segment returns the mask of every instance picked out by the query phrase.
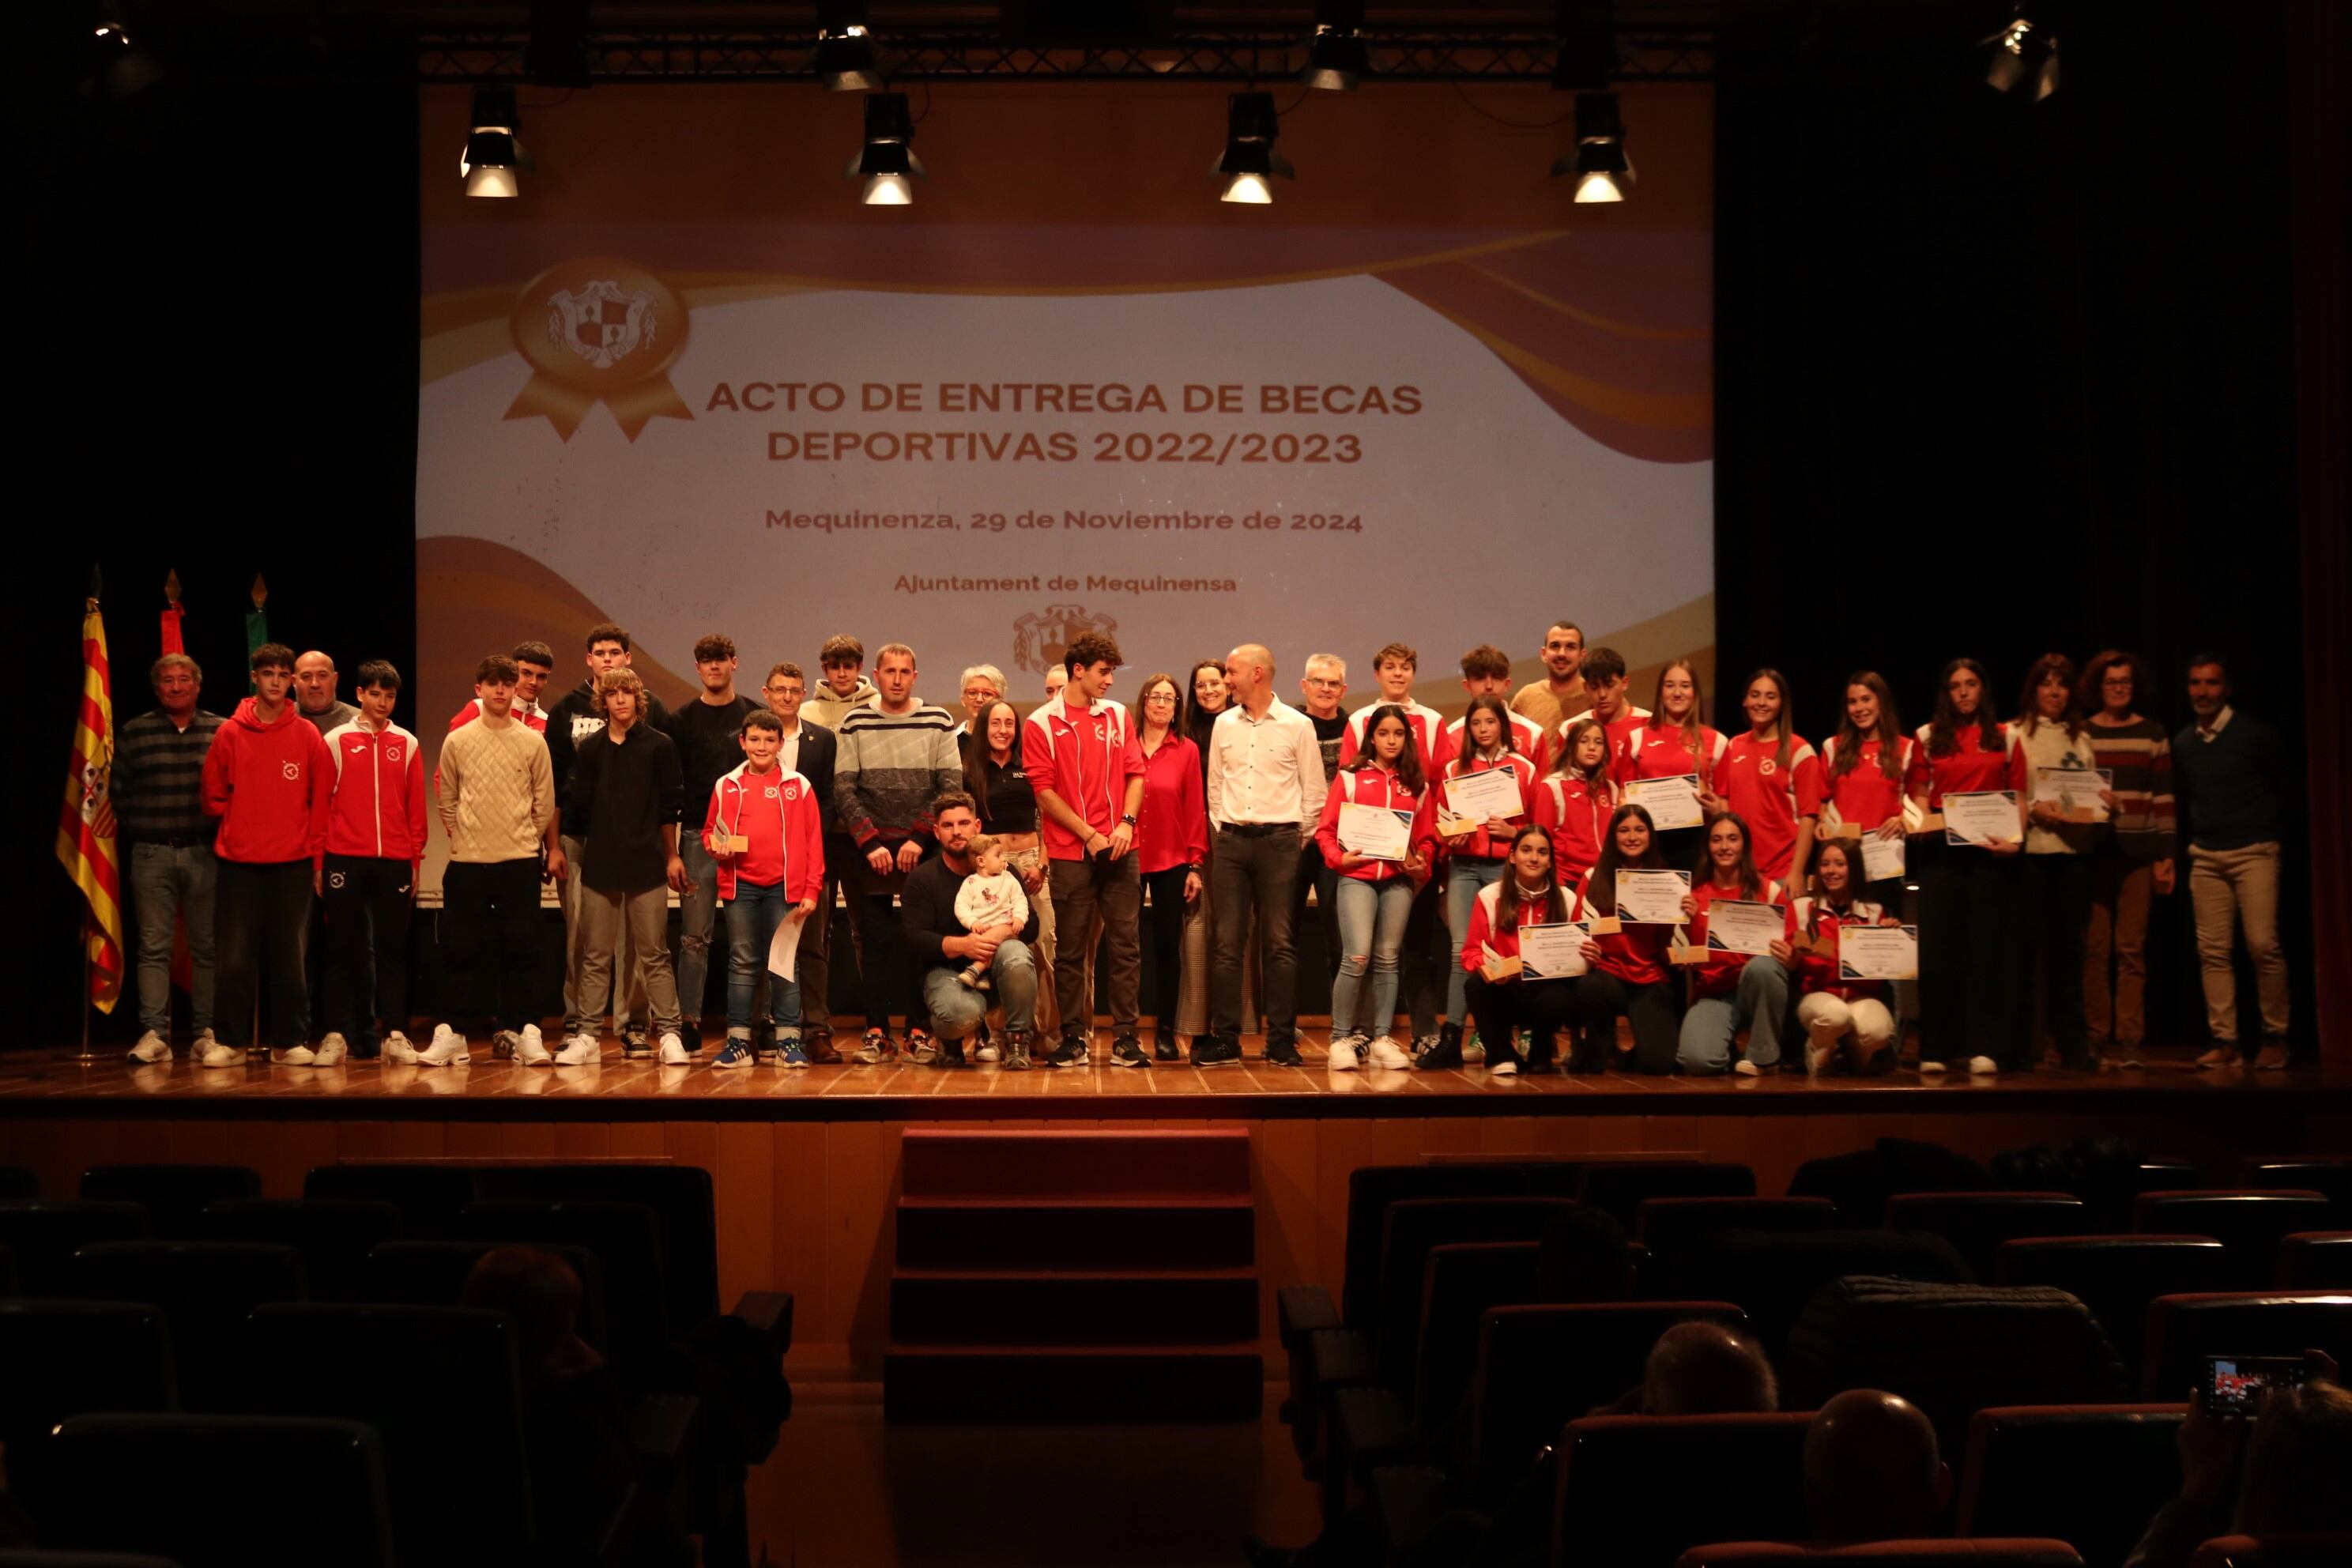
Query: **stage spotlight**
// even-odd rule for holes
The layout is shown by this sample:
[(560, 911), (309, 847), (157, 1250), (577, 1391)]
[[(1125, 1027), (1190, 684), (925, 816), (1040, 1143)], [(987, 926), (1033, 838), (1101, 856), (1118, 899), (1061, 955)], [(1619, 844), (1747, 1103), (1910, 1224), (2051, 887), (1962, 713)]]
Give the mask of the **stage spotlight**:
[(1241, 92), (1229, 95), (1228, 132), (1224, 152), (1213, 168), (1213, 176), (1221, 182), (1221, 201), (1248, 205), (1269, 205), (1273, 200), (1270, 180), (1275, 176), (1295, 179), (1295, 170), (1272, 149), (1278, 133), (1278, 120), (1272, 95), (1260, 92)]
[(829, 91), (871, 91), (882, 87), (883, 81), (867, 22), (865, 0), (828, 0), (819, 7), (819, 30), (814, 66)]
[(1312, 89), (1351, 91), (1370, 69), (1369, 50), (1360, 35), (1364, 7), (1360, 0), (1318, 0), (1316, 31), (1310, 43), (1304, 81)]
[(2030, 81), (2035, 100), (2048, 98), (2059, 86), (2059, 41), (2055, 27), (2054, 5), (2048, 0), (2037, 0), (2032, 8), (2036, 15), (2029, 17), (2025, 4), (2020, 4), (2011, 23), (1979, 42), (1991, 47), (1986, 79), (1990, 88), (2004, 93)]
[(1624, 149), (1626, 132), (1621, 120), (1618, 94), (1596, 91), (1578, 93), (1575, 108), (1578, 146), (1574, 156), (1557, 160), (1552, 168), (1553, 176), (1574, 176), (1573, 201), (1579, 204), (1622, 202), (1635, 176)]
[(534, 167), (519, 139), (520, 116), (513, 89), (501, 88), (478, 88), (474, 95), (471, 125), (460, 163), (460, 172), (467, 196), (509, 199), (519, 195), (520, 172)]
[(861, 199), (865, 205), (911, 205), (913, 178), (929, 178), (919, 160), (910, 151), (914, 128), (905, 94), (877, 93), (866, 100), (865, 111), (865, 142), (860, 153), (852, 158), (844, 170), (844, 179), (864, 179)]
[(110, 3), (100, 8), (103, 14), (91, 26), (91, 37), (82, 53), (88, 68), (83, 83), (85, 89), (119, 102), (128, 99), (150, 86), (163, 74), (155, 58), (137, 45), (117, 5)]

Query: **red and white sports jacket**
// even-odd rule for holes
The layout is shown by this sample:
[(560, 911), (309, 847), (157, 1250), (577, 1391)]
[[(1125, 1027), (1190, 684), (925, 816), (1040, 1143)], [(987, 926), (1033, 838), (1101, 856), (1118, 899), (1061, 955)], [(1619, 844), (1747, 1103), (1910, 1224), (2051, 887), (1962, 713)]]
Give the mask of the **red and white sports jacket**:
[[(1533, 820), (1536, 772), (1532, 761), (1517, 752), (1507, 752), (1499, 758), (1482, 759), (1465, 766), (1458, 757), (1446, 764), (1441, 777), (1448, 780), (1507, 766), (1516, 775), (1521, 809), (1507, 819), (1513, 826), (1514, 837), (1517, 826)], [(1475, 832), (1445, 842), (1448, 857), (1474, 860), (1497, 860), (1507, 855), (1511, 835), (1496, 839), (1482, 824)], [(1441, 785), (1437, 793), (1441, 801), (1444, 798)]]
[[(1517, 712), (1509, 713), (1512, 745), (1533, 763), (1538, 775), (1545, 772), (1550, 753), (1549, 739), (1539, 726)], [(1459, 758), (1466, 717), (1447, 721), (1443, 730), (1438, 743), (1439, 754), (1447, 759)]]
[[(1507, 931), (1501, 929), (1501, 900), (1507, 895), (1521, 907), (1521, 914), (1528, 923), (1546, 923), (1549, 915), (1543, 904), (1519, 898), (1515, 873), (1481, 889), (1475, 900), (1465, 935), (1457, 954), (1461, 967), (1468, 973), (1481, 973), (1490, 950), (1496, 957), (1507, 959), (1520, 955), (1517, 923)], [(1573, 908), (1573, 900), (1563, 896), (1563, 906)]]
[[(1435, 866), (1434, 790), (1425, 788), (1417, 797), (1390, 771), (1368, 763), (1360, 767), (1341, 769), (1327, 794), (1315, 837), (1328, 868), (1338, 868), (1346, 851), (1339, 838), (1339, 822), (1342, 805), (1355, 804), (1414, 813), (1408, 833), (1408, 851), (1420, 853), (1432, 867)], [(1340, 876), (1376, 883), (1404, 873), (1399, 863), (1375, 860), (1343, 869)]]
[[(1050, 790), (1096, 831), (1108, 836), (1124, 815), (1128, 782), (1143, 776), (1147, 768), (1125, 707), (1108, 699), (1074, 710), (1059, 695), (1027, 719), (1021, 755), (1033, 793)], [(1038, 813), (1040, 833), (1049, 859), (1083, 860), (1086, 843), (1041, 808)]]
[(1892, 999), (1892, 983), (1842, 979), (1836, 935), (1845, 925), (1875, 926), (1896, 924), (1876, 902), (1856, 898), (1843, 913), (1824, 900), (1807, 896), (1793, 900), (1792, 914), (1797, 929), (1814, 939), (1816, 945), (1799, 955), (1797, 976), (1800, 994), (1824, 993), (1848, 1001), (1865, 997), (1889, 1003)]
[(812, 784), (800, 773), (775, 767), (763, 773), (753, 773), (748, 761), (721, 777), (713, 787), (703, 827), (706, 844), (717, 834), (748, 838), (751, 847), (739, 854), (717, 854), (717, 898), (722, 903), (734, 896), (739, 879), (764, 887), (782, 882), (786, 898), (794, 902), (819, 899), (824, 879), (823, 822)]
[(1728, 747), (1723, 734), (1706, 725), (1698, 726), (1696, 754), (1680, 726), (1652, 717), (1624, 731), (1612, 749), (1612, 773), (1621, 784), (1639, 779), (1667, 778), (1696, 773), (1703, 791), (1712, 791), (1714, 776)]
[(378, 731), (355, 720), (340, 726), (323, 737), (333, 764), (324, 854), (420, 862), (426, 842), (428, 816), (419, 742), (413, 733), (393, 723)]
[(1590, 782), (1570, 775), (1555, 774), (1539, 782), (1535, 794), (1535, 821), (1549, 830), (1553, 847), (1555, 874), (1563, 885), (1580, 884), (1599, 858), (1616, 802), (1616, 789), (1604, 772), (1598, 779)]
[(1847, 825), (1865, 834), (1905, 813), (1905, 782), (1912, 772), (1916, 744), (1907, 735), (1897, 742), (1895, 776), (1889, 779), (1881, 764), (1885, 744), (1874, 737), (1861, 742), (1850, 768), (1839, 774), (1840, 743), (1836, 736), (1824, 742), (1820, 758), (1822, 808), (1819, 827), (1822, 837), (1832, 837), (1832, 828)]
[[(1445, 753), (1441, 742), (1445, 721), (1438, 710), (1410, 700), (1396, 705), (1404, 710), (1415, 747), (1421, 754), (1425, 777), (1438, 778)], [(1343, 770), (1354, 765), (1363, 749), (1365, 725), (1370, 714), (1381, 707), (1392, 705), (1383, 699), (1350, 713), (1340, 742), (1339, 764)]]
[[(1711, 903), (1718, 899), (1729, 901), (1750, 901), (1781, 905), (1784, 911), (1783, 940), (1793, 943), (1797, 931), (1794, 907), (1779, 882), (1767, 877), (1759, 897), (1750, 898), (1735, 890), (1720, 889), (1709, 876), (1696, 879), (1691, 894), (1697, 911), (1685, 929), (1687, 945), (1704, 949), (1706, 943), (1706, 916)], [(1693, 998), (1727, 996), (1735, 994), (1751, 954), (1723, 953), (1710, 955), (1706, 962), (1691, 970)]]

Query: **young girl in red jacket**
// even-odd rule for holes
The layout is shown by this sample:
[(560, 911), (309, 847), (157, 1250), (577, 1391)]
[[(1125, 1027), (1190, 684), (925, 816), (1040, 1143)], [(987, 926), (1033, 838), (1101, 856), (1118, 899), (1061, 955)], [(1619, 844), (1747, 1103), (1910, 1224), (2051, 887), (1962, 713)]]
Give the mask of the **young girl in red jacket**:
[(1563, 736), (1555, 770), (1540, 782), (1535, 795), (1536, 822), (1548, 829), (1552, 842), (1554, 872), (1564, 888), (1580, 888), (1601, 853), (1609, 818), (1615, 804), (1615, 790), (1608, 773), (1609, 752), (1605, 728), (1589, 716), (1570, 723)]
[[(1902, 842), (1905, 837), (1905, 786), (1916, 748), (1914, 739), (1903, 731), (1890, 688), (1876, 671), (1862, 670), (1848, 677), (1841, 727), (1822, 751), (1822, 813), (1816, 837), (1871, 836), (1883, 841)], [(1890, 909), (1899, 909), (1905, 889), (1902, 877), (1889, 877), (1866, 886), (1862, 895)], [(1853, 868), (1859, 878), (1864, 874), (1859, 851)]]
[[(1467, 974), (1462, 965), (1472, 907), (1482, 891), (1506, 876), (1508, 844), (1517, 832), (1532, 822), (1536, 770), (1533, 762), (1517, 748), (1506, 700), (1489, 694), (1472, 698), (1461, 724), (1459, 750), (1444, 765), (1443, 779), (1451, 780), (1493, 770), (1507, 770), (1515, 783), (1518, 809), (1507, 816), (1491, 816), (1474, 825), (1469, 831), (1443, 840), (1445, 876), (1444, 911), (1448, 931), (1452, 934), (1455, 961), (1450, 970), (1446, 1016), (1456, 1028), (1465, 1018)], [(1442, 782), (1438, 787), (1439, 802), (1444, 801)]]
[[(1620, 786), (1643, 780), (1696, 774), (1702, 795), (1714, 791), (1716, 774), (1727, 750), (1724, 736), (1700, 721), (1705, 700), (1695, 665), (1676, 659), (1660, 670), (1652, 714), (1623, 736), (1612, 769)], [(1676, 869), (1696, 869), (1704, 857), (1704, 826), (1659, 832), (1657, 847), (1666, 865)]]
[(807, 919), (816, 909), (824, 877), (823, 823), (811, 782), (781, 767), (782, 725), (773, 714), (762, 710), (746, 716), (740, 734), (746, 763), (717, 781), (703, 826), (705, 846), (718, 861), (717, 898), (726, 912), (730, 946), (726, 1044), (711, 1065), (723, 1069), (747, 1067), (768, 1055), (755, 1056), (751, 1037), (751, 1012), (760, 975), (767, 973), (777, 1053), (785, 1068), (802, 1068), (810, 1065), (800, 1038), (801, 1005), (797, 982), (770, 969), (767, 962), (776, 931), (792, 914)]
[[(1597, 935), (1583, 945), (1590, 970), (1576, 980), (1579, 1040), (1570, 1070), (1600, 1071), (1613, 1054), (1616, 1018), (1625, 1016), (1633, 1028), (1632, 1065), (1642, 1073), (1661, 1075), (1672, 1072), (1677, 1051), (1677, 1018), (1666, 953), (1674, 925), (1623, 923), (1615, 933)], [(1617, 911), (1615, 879), (1620, 870), (1666, 870), (1648, 811), (1635, 803), (1619, 806), (1611, 819), (1607, 844), (1574, 902), (1571, 920), (1614, 919)]]
[(1857, 1074), (1891, 1068), (1896, 1027), (1891, 985), (1885, 982), (1842, 980), (1837, 933), (1845, 927), (1894, 925), (1900, 922), (1877, 903), (1861, 896), (1860, 847), (1847, 840), (1825, 839), (1817, 851), (1811, 895), (1795, 900), (1795, 924), (1808, 944), (1799, 960), (1797, 1021), (1807, 1036), (1806, 1068), (1809, 1074), (1824, 1074), (1841, 1060)]
[[(1784, 931), (1768, 955), (1714, 954), (1690, 971), (1690, 1000), (1681, 1024), (1678, 1064), (1685, 1073), (1718, 1076), (1728, 1070), (1750, 1078), (1779, 1064), (1780, 1037), (1786, 1016), (1796, 927), (1792, 906), (1780, 884), (1761, 873), (1756, 863), (1746, 823), (1736, 813), (1723, 812), (1707, 823), (1707, 867), (1685, 900), (1689, 946), (1706, 947), (1709, 908), (1719, 900), (1780, 905)], [(1732, 1043), (1741, 1026), (1749, 1029), (1748, 1049), (1734, 1066)]]
[(1519, 956), (1519, 929), (1525, 925), (1566, 923), (1570, 903), (1553, 870), (1550, 834), (1533, 823), (1517, 829), (1507, 845), (1506, 877), (1483, 888), (1473, 903), (1459, 965), (1466, 981), (1467, 1007), (1487, 1046), (1487, 1071), (1497, 1076), (1514, 1076), (1523, 1065), (1534, 1070), (1548, 1067), (1554, 1056), (1554, 1037), (1563, 1028), (1573, 1028), (1576, 1007), (1575, 980), (1528, 978), (1507, 963)]
[(1708, 809), (1736, 813), (1751, 828), (1753, 858), (1762, 874), (1787, 886), (1796, 886), (1809, 857), (1822, 807), (1820, 764), (1813, 748), (1794, 731), (1785, 678), (1776, 669), (1760, 668), (1749, 676), (1742, 702), (1749, 728), (1727, 741)]
[[(1342, 958), (1331, 991), (1332, 1033), (1328, 1066), (1332, 1070), (1351, 1070), (1367, 1052), (1375, 1067), (1408, 1068), (1412, 1058), (1389, 1037), (1395, 1013), (1403, 937), (1415, 897), (1431, 875), (1435, 849), (1433, 796), (1404, 709), (1386, 703), (1367, 717), (1365, 752), (1339, 773), (1327, 794), (1316, 837), (1326, 865), (1339, 873), (1332, 912), (1340, 931)], [(1342, 807), (1349, 804), (1411, 814), (1403, 860), (1371, 859), (1341, 845), (1339, 828)], [(1371, 979), (1367, 999), (1365, 976), (1369, 968)]]

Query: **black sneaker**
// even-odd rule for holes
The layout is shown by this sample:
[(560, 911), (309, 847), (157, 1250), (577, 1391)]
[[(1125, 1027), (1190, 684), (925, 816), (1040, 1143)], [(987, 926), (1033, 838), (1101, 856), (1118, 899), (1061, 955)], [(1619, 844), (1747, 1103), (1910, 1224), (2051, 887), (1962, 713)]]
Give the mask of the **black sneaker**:
[(625, 1058), (628, 1059), (650, 1059), (655, 1054), (646, 1031), (634, 1027), (625, 1032), (623, 1041)]
[(1304, 1061), (1294, 1042), (1290, 1041), (1268, 1042), (1264, 1058), (1269, 1064), (1288, 1067), (1299, 1067), (1304, 1065)]
[(1141, 1049), (1138, 1037), (1132, 1033), (1122, 1032), (1116, 1037), (1111, 1047), (1112, 1066), (1123, 1068), (1149, 1068), (1150, 1059)]
[(1176, 1037), (1172, 1032), (1162, 1032), (1156, 1035), (1153, 1053), (1156, 1059), (1162, 1062), (1174, 1062), (1182, 1060), (1182, 1054)]
[(1238, 1045), (1231, 1041), (1206, 1037), (1195, 1040), (1191, 1061), (1195, 1068), (1234, 1064), (1242, 1059)]
[(1442, 1070), (1461, 1068), (1464, 1065), (1460, 1046), (1460, 1032), (1458, 1026), (1448, 1025), (1433, 1037), (1424, 1037), (1416, 1042), (1415, 1070)]
[(1045, 1059), (1048, 1065), (1056, 1068), (1090, 1066), (1090, 1047), (1088, 1040), (1083, 1036), (1065, 1037), (1056, 1048), (1046, 1054)]
[(962, 1042), (959, 1040), (940, 1042), (928, 1060), (932, 1068), (948, 1069), (963, 1068), (968, 1065), (963, 1051)]
[(1031, 1054), (1031, 1036), (1027, 1030), (1009, 1030), (1005, 1044), (1003, 1067), (1008, 1070), (1030, 1070), (1034, 1066)]

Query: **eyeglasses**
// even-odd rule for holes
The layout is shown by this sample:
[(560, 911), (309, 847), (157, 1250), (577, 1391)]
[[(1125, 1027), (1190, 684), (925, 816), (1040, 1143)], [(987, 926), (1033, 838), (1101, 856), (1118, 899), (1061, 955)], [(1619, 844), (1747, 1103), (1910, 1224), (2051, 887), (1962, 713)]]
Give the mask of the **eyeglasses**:
[(1172, 693), (1156, 692), (1143, 699), (1146, 703), (1162, 703), (1174, 704), (1178, 700)]

